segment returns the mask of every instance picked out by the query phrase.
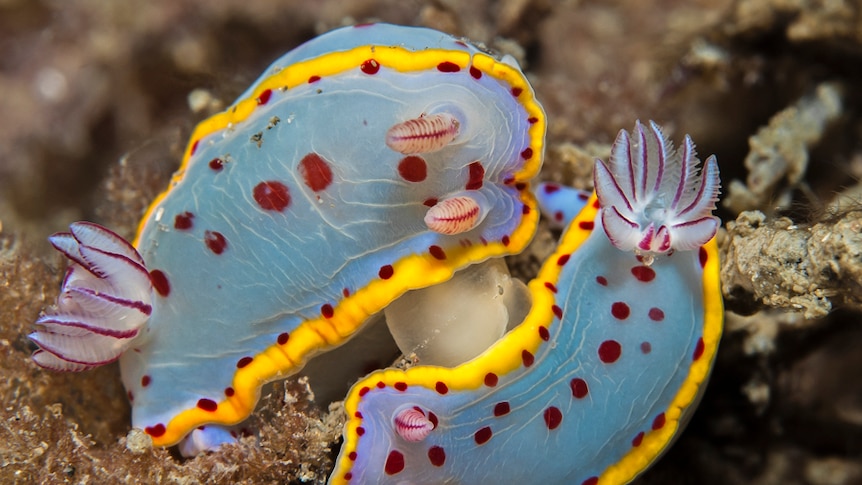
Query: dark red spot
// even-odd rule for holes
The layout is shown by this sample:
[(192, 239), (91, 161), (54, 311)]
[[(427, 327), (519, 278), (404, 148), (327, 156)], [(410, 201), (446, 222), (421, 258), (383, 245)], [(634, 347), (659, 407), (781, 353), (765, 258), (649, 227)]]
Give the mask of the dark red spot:
[(333, 182), (333, 174), (329, 164), (319, 155), (315, 153), (309, 153), (302, 158), (299, 164), (298, 169), (303, 178), (306, 185), (313, 191), (318, 192), (327, 188)]
[(665, 426), (666, 420), (666, 418), (664, 413), (659, 413), (661, 414), (657, 415), (652, 424), (652, 429), (654, 430), (658, 430)]
[(423, 182), (427, 177), (427, 165), (424, 159), (418, 156), (407, 156), (400, 161), (398, 165), (398, 172), (402, 178), (410, 182)]
[(448, 393), (448, 387), (444, 382), (438, 381), (435, 385), (435, 389), (439, 394), (443, 395)]
[(227, 397), (231, 397), (235, 394), (235, 390), (231, 387), (227, 387), (226, 389), (225, 387), (224, 393)]
[(645, 341), (640, 344), (641, 353), (645, 354), (649, 354), (651, 351), (651, 344)]
[(585, 230), (593, 230), (594, 228), (594, 221), (580, 221), (578, 225), (580, 229)]
[(562, 414), (559, 408), (552, 406), (545, 410), (543, 415), (545, 423), (549, 430), (555, 429), (561, 424), (562, 418)]
[(218, 409), (218, 404), (214, 401), (210, 399), (202, 398), (197, 403), (197, 407), (205, 411), (210, 412), (214, 412)]
[(397, 390), (403, 392), (407, 390), (408, 386), (405, 382), (397, 382), (392, 386)]
[(365, 429), (362, 427), (358, 427), (357, 426), (356, 431), (357, 436), (363, 436), (365, 433)]
[(633, 447), (637, 447), (641, 445), (644, 437), (644, 432), (639, 432), (632, 441), (632, 445)]
[(354, 413), (354, 417), (356, 417), (358, 419), (363, 419), (361, 412), (357, 411)]
[(199, 145), (199, 141), (201, 140), (195, 140), (191, 147), (190, 151), (190, 155), (194, 155)]
[(241, 358), (237, 363), (237, 368), (243, 368), (250, 364), (253, 360), (253, 358), (248, 356)]
[(347, 288), (343, 288), (342, 293), (345, 298), (349, 297), (350, 295), (350, 290)]
[(554, 217), (555, 221), (560, 222), (562, 222), (564, 218), (564, 215), (562, 211), (557, 211), (554, 213)]
[(394, 273), (394, 268), (390, 265), (385, 265), (380, 268), (378, 275), (381, 279), (386, 280), (387, 280), (392, 277)]
[(549, 332), (547, 328), (543, 326), (539, 326), (538, 329), (538, 333), (541, 339), (545, 341), (548, 341), (550, 337)]
[(309, 77), (308, 82), (309, 84), (317, 82), (321, 79), (320, 76), (314, 75), (313, 75)]
[(166, 430), (164, 424), (159, 423), (151, 427), (145, 427), (145, 433), (155, 438), (161, 437), (165, 434)]
[(370, 59), (363, 62), (360, 67), (361, 71), (366, 74), (371, 75), (376, 74), (379, 70), (380, 66), (378, 62), (374, 59)]
[(289, 333), (284, 332), (286, 333), (280, 333), (277, 338), (277, 343), (280, 345), (285, 345), (289, 340)]
[(493, 411), (495, 417), (499, 417), (508, 414), (510, 411), (510, 404), (505, 401), (496, 404)]
[(526, 160), (530, 159), (533, 155), (533, 151), (532, 148), (528, 147), (521, 152), (521, 157)]
[(348, 472), (343, 475), (344, 480), (349, 481), (352, 479), (352, 472)]
[[(519, 87), (515, 87), (511, 89), (511, 92), (512, 96), (517, 97), (523, 92), (523, 89)], [(528, 157), (527, 157), (525, 158), (530, 158)]]
[(160, 270), (156, 269), (149, 272), (150, 280), (153, 286), (157, 293), (163, 297), (167, 297), (170, 293), (170, 285), (168, 280), (165, 274)]
[(699, 250), (699, 261), (702, 268), (705, 267), (706, 264), (708, 260), (708, 254), (705, 248), (706, 247), (700, 247)]
[(438, 71), (446, 73), (452, 73), (460, 71), (460, 67), (456, 64), (448, 61), (440, 62), (437, 67)]
[(559, 185), (550, 183), (545, 185), (543, 189), (546, 194), (551, 194), (556, 192), (560, 190), (561, 187)]
[(434, 206), (438, 203), (438, 199), (436, 198), (429, 198), (424, 201), (423, 204), (424, 205), (428, 207), (432, 207)]
[(551, 309), (554, 314), (558, 319), (562, 319), (562, 317), (563, 313), (562, 308), (555, 304), (556, 305), (552, 305)]
[(693, 353), (693, 360), (698, 360), (703, 354), (705, 349), (705, 345), (702, 337), (697, 340), (695, 349)]
[(227, 247), (227, 242), (224, 236), (220, 233), (216, 231), (212, 231), (206, 230), (204, 236), (204, 240), (206, 245), (214, 254), (219, 255), (223, 253)]
[(658, 322), (658, 321), (662, 321), (665, 317), (665, 316), (664, 312), (660, 309), (656, 307), (652, 307), (648, 312), (648, 315), (651, 320)]
[(653, 280), (656, 276), (655, 271), (651, 267), (647, 266), (636, 266), (630, 269), (632, 274), (637, 280), (643, 282), (649, 282)]
[(272, 90), (270, 89), (265, 89), (257, 98), (257, 104), (260, 105), (265, 105), (270, 99), (272, 94)]
[(436, 259), (440, 260), (444, 260), (446, 259), (446, 255), (444, 251), (441, 247), (436, 245), (433, 245), (429, 247), (429, 253)]
[(404, 469), (404, 458), (403, 454), (396, 450), (392, 450), (389, 454), (386, 461), (385, 466), (385, 470), (386, 474), (390, 475), (394, 475), (400, 472)]
[(581, 378), (575, 378), (570, 381), (570, 386), (572, 393), (573, 397), (579, 399), (586, 397), (589, 391), (588, 386), (585, 380)]
[(549, 282), (545, 282), (544, 285), (547, 289), (548, 289), (553, 293), (557, 293), (557, 288), (553, 283)]
[(348, 458), (352, 461), (354, 461), (356, 460), (358, 456), (356, 452), (354, 451), (353, 451), (348, 454)]
[(562, 255), (558, 258), (557, 263), (559, 266), (563, 266), (568, 262), (570, 258), (570, 254), (565, 254), (563, 255)]
[(530, 214), (531, 210), (529, 206), (525, 205), (523, 205), (522, 208), (522, 213), (523, 215), (527, 215)]
[(468, 181), (466, 185), (466, 190), (476, 190), (480, 189), (483, 185), (483, 181), (485, 173), (485, 170), (482, 164), (478, 161), (474, 161), (468, 166), (469, 174)]
[(361, 397), (368, 393), (370, 390), (370, 388), (368, 387), (362, 387), (358, 393), (359, 396)]
[(380, 389), (382, 389), (386, 387), (385, 383), (381, 381), (379, 381), (376, 383), (376, 387)]
[(480, 79), (482, 76), (482, 72), (477, 68), (471, 65), (469, 71), (471, 76), (476, 79)]
[(510, 239), (508, 235), (504, 235), (501, 239), (501, 243), (505, 246), (508, 246), (510, 243)]
[(334, 310), (331, 304), (328, 303), (321, 306), (321, 314), (323, 317), (328, 319), (333, 317), (334, 313)]
[(490, 427), (483, 427), (477, 431), (474, 435), (474, 439), (476, 443), (480, 445), (485, 443), (491, 439), (493, 433)]
[(609, 284), (608, 283), (607, 279), (603, 276), (597, 276), (596, 278), (596, 282), (601, 285), (603, 286), (607, 286)]
[(531, 117), (527, 119), (528, 123), (533, 124), (537, 123), (539, 121), (537, 117)]
[(257, 184), (253, 190), (253, 197), (259, 206), (264, 210), (283, 211), (290, 203), (290, 197), (287, 186), (278, 181), (267, 181)]
[(521, 191), (525, 190), (528, 186), (528, 184), (524, 182), (519, 182), (515, 184), (515, 188), (520, 191)]
[(618, 360), (621, 354), (621, 346), (616, 340), (606, 340), (599, 345), (598, 354), (601, 361), (608, 364), (612, 363)]
[(432, 465), (439, 467), (444, 465), (446, 457), (445, 452), (443, 448), (435, 445), (428, 449), (428, 458)]
[(597, 485), (599, 480), (598, 477), (594, 476), (583, 481), (581, 485)]
[(522, 353), (522, 361), (525, 367), (527, 367), (531, 366), (534, 362), (534, 355), (530, 352), (527, 350), (523, 350)]
[(612, 315), (619, 320), (623, 320), (627, 318), (630, 314), (630, 308), (626, 303), (622, 302), (616, 302), (612, 304), (611, 311)]
[(150, 384), (152, 380), (150, 376), (148, 375), (144, 375), (141, 379), (141, 385), (142, 387), (146, 387)]
[(224, 167), (224, 161), (219, 158), (215, 158), (210, 161), (208, 165), (209, 165), (210, 169), (217, 172), (221, 171)]
[(487, 373), (484, 378), (484, 384), (489, 387), (495, 387), (498, 383), (498, 376), (494, 373)]
[(182, 213), (175, 216), (174, 227), (179, 230), (187, 230), (192, 228), (193, 224), (192, 220), (194, 216), (191, 212), (186, 211)]

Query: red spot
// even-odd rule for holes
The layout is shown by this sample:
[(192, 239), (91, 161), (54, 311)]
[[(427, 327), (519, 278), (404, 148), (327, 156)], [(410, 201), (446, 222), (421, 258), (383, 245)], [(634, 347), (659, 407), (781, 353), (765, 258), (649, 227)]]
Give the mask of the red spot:
[(290, 196), (287, 186), (278, 181), (267, 181), (257, 184), (253, 190), (253, 197), (259, 206), (264, 210), (283, 211), (290, 203)]
[(607, 279), (603, 276), (597, 276), (596, 278), (596, 282), (601, 285), (603, 286), (607, 286), (609, 284), (608, 283)]
[(381, 279), (386, 280), (387, 280), (392, 277), (394, 273), (394, 268), (390, 265), (385, 265), (380, 268), (378, 275)]
[(622, 302), (616, 302), (612, 304), (611, 311), (612, 315), (619, 320), (623, 320), (627, 318), (630, 314), (630, 308), (626, 303)]
[(545, 282), (543, 285), (553, 293), (557, 293), (558, 289), (557, 288), (553, 283), (549, 282)]
[(555, 429), (561, 424), (562, 418), (562, 414), (559, 408), (552, 406), (545, 410), (543, 415), (545, 423), (549, 430)]
[(397, 390), (403, 392), (407, 390), (408, 386), (405, 382), (397, 382), (392, 386)]
[(319, 77), (321, 76), (313, 75), (309, 77), (308, 82), (309, 84), (318, 82), (321, 78)]
[(577, 198), (585, 202), (589, 199), (589, 195), (585, 193), (578, 193)]
[(456, 64), (448, 61), (440, 62), (437, 67), (438, 71), (446, 73), (452, 73), (460, 71), (460, 67)]
[(443, 395), (447, 394), (449, 390), (447, 385), (443, 382), (438, 381), (435, 385), (435, 389), (439, 394)]
[(522, 213), (523, 215), (527, 215), (530, 214), (531, 210), (529, 206), (525, 205), (523, 205), (522, 208)]
[(546, 194), (551, 194), (556, 192), (560, 190), (560, 186), (556, 184), (550, 184), (550, 183), (545, 185), (543, 189)]
[(434, 206), (438, 203), (438, 199), (436, 198), (429, 198), (424, 201), (423, 204), (424, 205), (428, 207), (432, 207)]
[(361, 412), (357, 411), (354, 413), (354, 417), (356, 417), (358, 419), (363, 419)]
[(182, 213), (175, 216), (174, 227), (179, 230), (187, 230), (192, 228), (193, 224), (192, 220), (194, 216), (191, 212), (186, 211)]
[(495, 417), (499, 417), (508, 414), (510, 411), (510, 404), (505, 401), (496, 404), (493, 411)]
[(594, 221), (580, 221), (578, 225), (580, 229), (585, 230), (593, 230), (594, 228)]
[(474, 435), (474, 439), (476, 443), (480, 445), (485, 443), (491, 439), (493, 433), (490, 427), (483, 427), (477, 431)]
[(527, 119), (528, 123), (533, 124), (537, 123), (539, 121), (537, 117), (531, 117)]
[(599, 480), (598, 477), (594, 476), (583, 481), (581, 485), (597, 485)]
[(645, 354), (649, 354), (651, 351), (651, 345), (650, 343), (645, 341), (640, 344), (640, 348), (642, 353)]
[(224, 393), (227, 397), (231, 397), (235, 394), (235, 390), (231, 387), (227, 387), (226, 389), (225, 387)]
[(562, 222), (564, 218), (564, 215), (562, 211), (557, 211), (554, 213), (554, 217), (555, 221), (560, 222)]
[(601, 361), (608, 364), (612, 363), (618, 360), (621, 354), (621, 346), (616, 340), (606, 340), (599, 345), (598, 354)]
[(298, 169), (303, 178), (306, 185), (313, 191), (318, 192), (327, 188), (333, 182), (333, 174), (329, 164), (319, 155), (315, 153), (309, 153), (302, 158), (299, 164)]
[(286, 333), (280, 333), (277, 338), (277, 343), (280, 345), (285, 345), (289, 340), (289, 333), (284, 332)]
[(224, 167), (224, 161), (219, 158), (214, 158), (208, 164), (210, 169), (217, 172), (221, 171)]
[(631, 272), (634, 277), (638, 280), (642, 282), (649, 282), (653, 280), (656, 276), (655, 271), (651, 267), (647, 266), (636, 266), (631, 268)]
[(253, 358), (248, 356), (241, 358), (237, 363), (237, 368), (243, 368), (250, 364), (253, 360)]
[(637, 447), (641, 445), (644, 437), (644, 432), (639, 432), (632, 441), (632, 445), (633, 447)]
[(664, 413), (659, 413), (661, 414), (657, 415), (652, 424), (652, 429), (654, 430), (658, 430), (665, 426), (666, 420), (666, 418)]
[(547, 328), (543, 326), (539, 326), (538, 329), (538, 333), (541, 339), (545, 341), (548, 341), (550, 337), (549, 332)]
[(513, 97), (518, 97), (523, 91), (523, 89), (519, 87), (515, 87), (511, 89), (511, 93)]
[(425, 180), (427, 176), (427, 165), (424, 159), (418, 156), (407, 156), (400, 161), (398, 165), (398, 172), (402, 178), (410, 182), (420, 182)]
[(218, 404), (214, 401), (210, 399), (202, 398), (197, 403), (197, 407), (205, 411), (210, 412), (214, 412), (218, 409)]
[(374, 59), (370, 59), (363, 62), (360, 67), (361, 71), (366, 74), (371, 75), (376, 74), (379, 70), (380, 66), (378, 62)]
[(358, 456), (356, 452), (354, 451), (353, 451), (348, 454), (348, 458), (352, 461), (354, 461), (356, 460)]
[(272, 94), (272, 90), (270, 89), (265, 89), (257, 98), (257, 104), (260, 105), (265, 105), (270, 99)]
[(527, 350), (523, 350), (522, 353), (522, 360), (525, 367), (527, 367), (531, 366), (534, 362), (534, 355), (530, 352)]
[(389, 454), (386, 461), (385, 466), (385, 470), (386, 474), (390, 475), (394, 475), (400, 472), (404, 469), (404, 458), (403, 454), (396, 450), (392, 450)]
[(363, 436), (365, 433), (365, 429), (362, 427), (358, 427), (357, 426), (356, 431), (357, 436)]
[(695, 361), (699, 359), (703, 354), (705, 349), (705, 345), (702, 337), (698, 339), (693, 355), (693, 360)]
[(570, 386), (572, 393), (573, 397), (577, 399), (582, 399), (587, 396), (589, 391), (588, 386), (585, 380), (581, 378), (575, 378), (570, 381)]
[(444, 465), (446, 457), (445, 452), (443, 448), (435, 445), (428, 449), (428, 458), (432, 465), (439, 467)]
[(484, 378), (484, 384), (489, 387), (495, 387), (498, 383), (498, 376), (494, 373), (487, 373)]
[(212, 231), (206, 230), (204, 236), (204, 240), (206, 245), (214, 254), (219, 255), (223, 253), (227, 247), (227, 242), (224, 236), (220, 233), (216, 231)]
[(165, 434), (166, 430), (164, 424), (160, 423), (153, 426), (145, 428), (145, 433), (155, 438), (161, 437)]
[(350, 290), (347, 288), (343, 288), (342, 293), (345, 298), (349, 297), (350, 295)]
[(382, 389), (386, 387), (385, 383), (381, 382), (383, 381), (378, 381), (376, 384), (376, 386), (377, 388)]
[(132, 392), (131, 391), (127, 391), (127, 397), (130, 402), (133, 402), (134, 400), (134, 396)]
[(554, 314), (558, 319), (562, 319), (562, 317), (563, 313), (562, 308), (557, 305), (552, 305), (551, 309)]
[(563, 255), (562, 255), (558, 258), (557, 263), (559, 266), (563, 266), (568, 262), (570, 258), (570, 254), (565, 254)]
[(199, 141), (201, 140), (195, 140), (191, 147), (190, 151), (190, 155), (194, 155), (199, 145)]
[(473, 66), (470, 66), (469, 71), (471, 76), (475, 79), (480, 79), (482, 76), (482, 72), (477, 68)]
[(466, 190), (477, 190), (481, 188), (483, 184), (484, 174), (485, 176), (485, 170), (482, 164), (478, 161), (473, 161), (469, 166), (469, 176), (468, 181), (466, 185)]
[(328, 303), (321, 306), (321, 314), (323, 317), (328, 319), (333, 317), (334, 313), (334, 310), (331, 304)]
[(160, 270), (157, 269), (150, 271), (149, 275), (153, 287), (160, 296), (167, 297), (170, 293), (170, 285), (165, 273)]
[(532, 148), (528, 147), (521, 152), (521, 157), (525, 160), (531, 159), (533, 155), (533, 151)]
[(519, 182), (515, 184), (515, 188), (520, 191), (522, 191), (526, 189), (528, 185), (527, 183), (523, 182)]
[(152, 379), (151, 378), (149, 375), (144, 375), (141, 379), (141, 385), (142, 387), (146, 387), (150, 384)]
[(346, 472), (343, 477), (346, 481), (350, 481), (352, 478), (352, 472)]
[(368, 387), (362, 387), (358, 393), (359, 396), (361, 397), (368, 393), (370, 390), (370, 388)]
[(444, 251), (441, 247), (436, 245), (433, 245), (429, 247), (429, 253), (436, 259), (440, 260), (444, 260), (446, 259), (446, 255)]
[(510, 243), (510, 239), (508, 235), (504, 235), (501, 239), (501, 243), (505, 246), (508, 246)]
[(706, 264), (708, 260), (708, 254), (705, 248), (706, 247), (700, 247), (699, 250), (699, 261), (702, 268), (705, 267)]
[(648, 312), (648, 315), (651, 320), (658, 322), (658, 321), (662, 321), (665, 317), (665, 316), (664, 312), (660, 309), (656, 307), (652, 307)]

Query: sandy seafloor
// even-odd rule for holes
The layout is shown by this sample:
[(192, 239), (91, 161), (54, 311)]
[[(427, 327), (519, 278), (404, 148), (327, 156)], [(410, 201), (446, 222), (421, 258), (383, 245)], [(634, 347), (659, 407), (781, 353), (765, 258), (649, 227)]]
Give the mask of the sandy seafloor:
[[(857, 91), (862, 75), (862, 5), (846, 0), (677, 0), (325, 1), (226, 0), (208, 1), (0, 0), (0, 447), (0, 483), (323, 483), (339, 444), (338, 416), (310, 402), (305, 387), (293, 379), (264, 398), (259, 439), (185, 461), (169, 450), (132, 451), (128, 445), (129, 410), (116, 365), (77, 375), (44, 372), (27, 360), (34, 347), (25, 338), (39, 312), (55, 299), (65, 264), (44, 239), (77, 219), (94, 220), (130, 237), (150, 198), (164, 188), (195, 123), (235, 98), (277, 56), (313, 36), (345, 24), (372, 21), (428, 26), (470, 38), (520, 58), (550, 119), (544, 178), (589, 188), (592, 156), (604, 156), (618, 129), (631, 129), (635, 119), (659, 121), (676, 142), (689, 132), (703, 155), (718, 155), (726, 198), (718, 213), (728, 231), (720, 233), (727, 326), (709, 387), (693, 420), (669, 452), (635, 483), (642, 484), (799, 484), (832, 485), (862, 483), (862, 325), (862, 249), (860, 101)], [(532, 248), (509, 261), (518, 275), (529, 278), (558, 235), (542, 225)], [(186, 98), (195, 89), (207, 90), (212, 102), (193, 112)]]

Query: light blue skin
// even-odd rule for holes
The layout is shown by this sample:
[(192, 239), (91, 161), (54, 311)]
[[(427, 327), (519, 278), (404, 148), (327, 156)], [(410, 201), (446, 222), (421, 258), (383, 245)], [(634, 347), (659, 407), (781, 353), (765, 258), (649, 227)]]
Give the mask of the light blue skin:
[(590, 196), (589, 192), (552, 182), (542, 182), (537, 184), (534, 191), (541, 211), (550, 225), (555, 228), (565, 228), (580, 212), (587, 202)]
[[(431, 244), (454, 249), (460, 239), (499, 241), (522, 221), (522, 205), (517, 189), (502, 183), (522, 165), (521, 151), (530, 145), (528, 115), (506, 87), (488, 75), (477, 81), (465, 72), (453, 74), (434, 71), (402, 74), (383, 68), (372, 77), (356, 69), (273, 93), (268, 103), (230, 132), (219, 131), (201, 139), (182, 180), (152, 212), (137, 244), (149, 270), (165, 271), (172, 287), (168, 298), (154, 295), (153, 312), (145, 331), (121, 359), (123, 382), (134, 396), (132, 418), (134, 427), (144, 428), (168, 422), (180, 411), (194, 407), (200, 398), (222, 402), (241, 358), (254, 355), (274, 344), (280, 333), (293, 331), (306, 320), (320, 317), (322, 304), (337, 305), (345, 288), (354, 292), (377, 278), (380, 268), (411, 254), (426, 254)], [(459, 142), (423, 156), (428, 164), (428, 180), (414, 184), (399, 178), (396, 167), (403, 156), (383, 144), (386, 132), (392, 126), (433, 109), (454, 108), (463, 119)], [(427, 29), (377, 25), (342, 29), (316, 38), (279, 59), (267, 73), (318, 55), (372, 43), (418, 50), (433, 46), (476, 53), (476, 48), (458, 45), (452, 37)], [(464, 190), (470, 162), (480, 160), (485, 167), (485, 181), (480, 191), (491, 207), (482, 224), (466, 233), (449, 237), (430, 231), (423, 222), (426, 198), (442, 198)], [(303, 181), (296, 168), (301, 158), (312, 151), (329, 161), (334, 180), (324, 191), (314, 192)], [(291, 203), (283, 212), (262, 210), (251, 195), (255, 185), (268, 180), (282, 180), (290, 190)], [(219, 256), (204, 244), (204, 230), (221, 232), (228, 246)], [(175, 230), (174, 217), (186, 211), (194, 214), (192, 230)], [(207, 163), (217, 157), (227, 161), (220, 173), (212, 170)], [(250, 96), (266, 74), (239, 99)], [(262, 132), (260, 147), (250, 138)], [(142, 377), (150, 376), (149, 386), (142, 387)], [(281, 120), (272, 127), (273, 116)]]

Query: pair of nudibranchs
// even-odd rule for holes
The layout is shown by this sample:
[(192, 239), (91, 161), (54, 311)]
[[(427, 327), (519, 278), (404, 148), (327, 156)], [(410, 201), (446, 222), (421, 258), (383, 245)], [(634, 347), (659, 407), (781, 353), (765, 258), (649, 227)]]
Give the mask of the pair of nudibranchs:
[[(246, 419), (255, 408), (263, 384), (298, 372), (309, 358), (346, 342), (368, 321), (408, 291), (420, 300), (474, 263), (499, 267), (501, 257), (522, 251), (536, 232), (540, 206), (568, 223), (559, 246), (524, 292), (521, 312), (507, 302), (500, 313), (494, 290), (487, 304), (505, 318), (493, 330), (475, 329), (472, 316), (434, 344), (442, 366), (431, 356), (407, 370), (376, 370), (355, 384), (344, 402), (348, 417), (332, 483), (530, 483), (617, 484), (631, 481), (664, 451), (684, 423), (708, 377), (723, 325), (713, 211), (720, 187), (715, 157), (700, 165), (689, 137), (675, 150), (653, 122), (618, 135), (608, 162), (595, 163), (595, 196), (548, 184), (530, 186), (542, 163), (546, 120), (532, 89), (514, 59), (496, 57), (457, 38), (433, 30), (378, 24), (343, 28), (318, 37), (283, 56), (227, 110), (197, 125), (170, 188), (152, 203), (132, 244), (101, 226), (81, 221), (49, 241), (71, 260), (57, 304), (37, 320), (35, 363), (52, 370), (79, 371), (118, 360), (132, 409), (133, 426), (144, 430), (159, 447), (180, 443), (187, 454), (231, 440), (229, 427)], [(444, 290), (444, 302), (467, 298), (466, 307), (486, 308), (476, 293)], [(458, 351), (475, 334), (488, 339), (479, 350)], [(422, 351), (421, 343), (403, 352)]]

